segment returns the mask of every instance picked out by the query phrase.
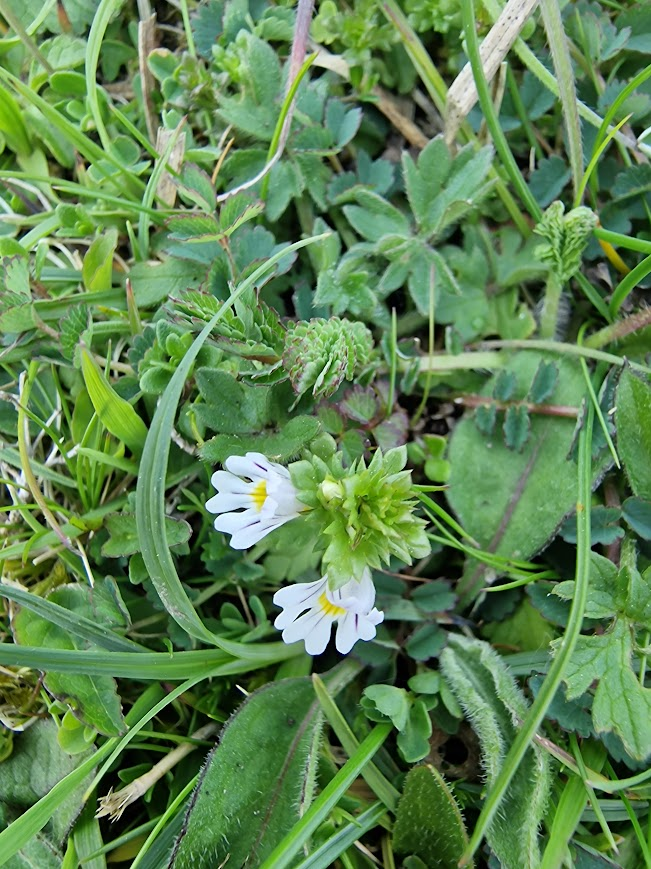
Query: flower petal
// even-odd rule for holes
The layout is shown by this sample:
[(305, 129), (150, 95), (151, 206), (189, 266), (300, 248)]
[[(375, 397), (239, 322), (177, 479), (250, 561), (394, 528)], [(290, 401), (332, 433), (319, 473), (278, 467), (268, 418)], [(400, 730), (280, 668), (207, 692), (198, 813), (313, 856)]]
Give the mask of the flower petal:
[(359, 638), (356, 628), (356, 614), (347, 611), (346, 615), (339, 620), (336, 633), (335, 642), (336, 649), (342, 654), (346, 654), (351, 651), (356, 642)]
[(306, 651), (313, 655), (322, 653), (325, 649), (329, 640), (333, 620), (319, 609), (311, 609), (284, 629), (282, 636), (284, 642), (290, 644), (299, 640), (304, 640), (306, 645)]
[(235, 475), (223, 470), (219, 470), (214, 473), (211, 478), (211, 483), (218, 492), (241, 494), (245, 493), (251, 489), (251, 483), (246, 481)]
[(317, 601), (319, 596), (325, 588), (326, 584), (326, 580), (322, 579), (309, 583), (299, 583), (283, 587), (276, 592), (273, 597), (273, 603), (283, 608), (290, 607), (298, 607), (307, 608)]
[(233, 474), (255, 480), (268, 478), (272, 470), (269, 462), (264, 455), (256, 452), (248, 452), (244, 457), (240, 456), (230, 456), (224, 463), (224, 467)]
[(206, 502), (206, 509), (212, 513), (223, 513), (239, 509), (247, 509), (252, 507), (253, 499), (249, 493), (241, 493), (219, 492)]

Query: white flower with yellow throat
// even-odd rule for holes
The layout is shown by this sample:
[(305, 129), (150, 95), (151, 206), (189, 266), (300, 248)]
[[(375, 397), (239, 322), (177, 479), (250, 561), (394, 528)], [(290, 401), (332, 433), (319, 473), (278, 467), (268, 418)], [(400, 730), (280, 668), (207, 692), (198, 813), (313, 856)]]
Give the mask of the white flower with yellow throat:
[(206, 510), (218, 514), (214, 522), (215, 529), (232, 535), (230, 545), (235, 549), (246, 549), (257, 543), (269, 533), (297, 516), (307, 508), (297, 500), (296, 490), (285, 467), (269, 460), (261, 453), (249, 452), (242, 456), (230, 456), (224, 463), (225, 470), (216, 471), (210, 481), (218, 492), (206, 502)]

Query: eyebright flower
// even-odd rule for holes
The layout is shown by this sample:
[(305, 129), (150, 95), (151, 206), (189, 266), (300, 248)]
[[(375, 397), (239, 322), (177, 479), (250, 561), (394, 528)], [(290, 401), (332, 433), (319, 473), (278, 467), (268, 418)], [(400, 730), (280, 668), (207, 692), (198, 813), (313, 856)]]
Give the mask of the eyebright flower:
[(297, 516), (307, 508), (296, 499), (296, 490), (285, 467), (269, 460), (261, 453), (249, 452), (244, 456), (231, 456), (224, 463), (226, 470), (216, 471), (211, 478), (212, 485), (217, 489), (217, 494), (208, 500), (205, 508), (210, 512), (218, 514), (214, 524), (215, 529), (232, 535), (230, 545), (235, 549), (245, 549), (255, 544), (272, 531)]
[(351, 576), (360, 576), (364, 567), (379, 568), (393, 556), (410, 565), (413, 559), (428, 557), (432, 550), (426, 532), (426, 521), (414, 514), (417, 506), (410, 471), (404, 470), (407, 460), (406, 447), (399, 447), (383, 453), (378, 448), (367, 466), (362, 458), (347, 469), (342, 465), (341, 453), (335, 452), (324, 458), (313, 453), (310, 458), (291, 464), (292, 478), (303, 503), (312, 508), (312, 523), (321, 528), (324, 547), (323, 572), (328, 574), (331, 589), (347, 584)]
[(280, 589), (273, 597), (273, 602), (284, 610), (274, 621), (275, 627), (282, 631), (282, 640), (290, 644), (304, 639), (307, 653), (311, 655), (321, 654), (329, 642), (333, 623), (337, 622), (335, 645), (340, 653), (347, 654), (358, 640), (372, 640), (376, 634), (376, 626), (384, 620), (384, 614), (375, 608), (375, 589), (369, 568), (365, 568), (359, 581), (353, 579), (334, 591), (329, 588), (327, 576), (315, 582), (297, 584)]

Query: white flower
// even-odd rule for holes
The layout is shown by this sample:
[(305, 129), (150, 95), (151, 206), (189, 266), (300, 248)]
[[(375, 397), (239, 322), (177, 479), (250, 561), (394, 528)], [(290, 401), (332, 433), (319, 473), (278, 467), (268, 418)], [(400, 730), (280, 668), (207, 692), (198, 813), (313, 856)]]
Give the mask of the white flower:
[(207, 501), (206, 509), (210, 512), (219, 514), (213, 523), (216, 530), (231, 534), (231, 546), (235, 549), (245, 549), (257, 543), (270, 532), (297, 516), (306, 508), (296, 499), (296, 491), (286, 468), (269, 460), (261, 453), (249, 452), (243, 457), (233, 455), (224, 462), (225, 470), (215, 472), (210, 480), (218, 493)]
[(317, 582), (297, 584), (280, 589), (273, 597), (273, 602), (284, 610), (274, 621), (275, 627), (283, 631), (282, 638), (288, 644), (304, 639), (307, 653), (313, 655), (322, 654), (330, 640), (332, 624), (337, 621), (335, 646), (341, 654), (347, 654), (358, 640), (372, 640), (376, 634), (376, 626), (384, 620), (384, 614), (375, 608), (375, 589), (369, 568), (365, 568), (359, 581), (354, 579), (332, 592), (328, 586), (327, 576)]

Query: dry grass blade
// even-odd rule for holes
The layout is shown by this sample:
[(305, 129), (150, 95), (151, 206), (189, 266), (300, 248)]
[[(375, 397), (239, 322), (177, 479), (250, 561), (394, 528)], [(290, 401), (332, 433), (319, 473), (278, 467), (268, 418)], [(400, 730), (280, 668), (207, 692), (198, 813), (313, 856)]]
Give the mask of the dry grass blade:
[[(486, 79), (490, 82), (497, 72), (501, 64), (538, 4), (538, 0), (509, 0), (499, 17), (484, 40), (481, 47), (481, 59)], [(446, 118), (445, 139), (448, 144), (452, 144), (462, 123), (479, 98), (470, 65), (468, 62), (450, 87), (448, 94)]]

